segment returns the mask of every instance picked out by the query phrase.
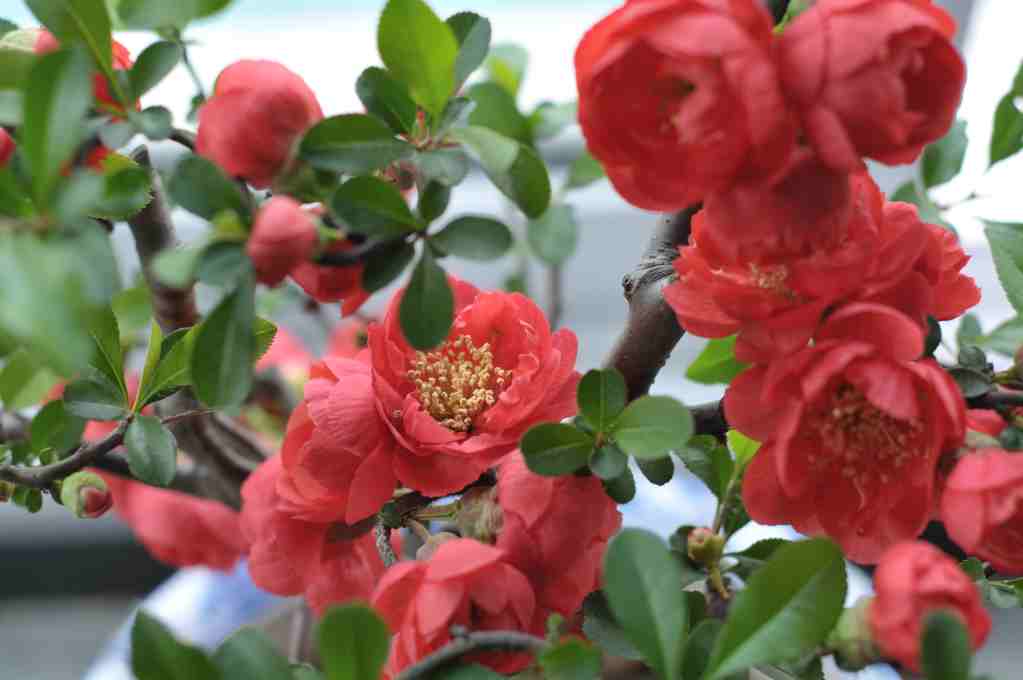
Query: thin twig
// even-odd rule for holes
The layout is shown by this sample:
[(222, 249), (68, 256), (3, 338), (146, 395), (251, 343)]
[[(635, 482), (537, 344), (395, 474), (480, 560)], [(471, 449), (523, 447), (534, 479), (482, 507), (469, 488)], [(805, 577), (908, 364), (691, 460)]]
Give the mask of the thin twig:
[(560, 324), (564, 309), (564, 273), (563, 266), (559, 264), (557, 265), (551, 265), (547, 268), (548, 286), (548, 302), (549, 308), (547, 316), (552, 329), (556, 329)]
[(169, 139), (183, 146), (192, 151), (195, 151), (196, 139), (196, 133), (186, 129), (174, 128), (169, 138)]
[(375, 533), (376, 547), (385, 567), (389, 567), (396, 563), (398, 559), (394, 552), (390, 542), (390, 533), (391, 529), (386, 526), (382, 520), (379, 520), (375, 528)]
[(289, 645), (289, 658), (292, 663), (301, 663), (308, 644), (312, 628), (312, 613), (308, 605), (304, 601), (294, 612), (292, 616)]
[(427, 656), (417, 663), (404, 669), (394, 680), (412, 680), (429, 677), (440, 668), (457, 661), (463, 656), (477, 652), (494, 651), (539, 653), (549, 648), (549, 643), (542, 638), (515, 631), (486, 631), (469, 633), (458, 637), (437, 651)]
[(167, 425), (180, 421), (198, 417), (215, 415), (216, 411), (205, 409), (198, 409), (196, 410), (191, 410), (171, 415), (161, 419), (162, 424)]
[(0, 465), (0, 480), (11, 482), (17, 485), (37, 489), (45, 489), (55, 482), (63, 479), (93, 464), (99, 459), (113, 450), (123, 442), (124, 435), (132, 419), (128, 418), (120, 422), (116, 429), (98, 442), (90, 444), (84, 444), (68, 457), (58, 462), (48, 465), (33, 467), (10, 465)]

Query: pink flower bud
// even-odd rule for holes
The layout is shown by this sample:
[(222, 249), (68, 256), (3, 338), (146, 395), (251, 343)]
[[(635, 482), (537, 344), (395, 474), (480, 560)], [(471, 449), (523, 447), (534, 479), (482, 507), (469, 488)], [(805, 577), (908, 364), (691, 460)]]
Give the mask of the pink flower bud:
[(61, 501), (76, 517), (92, 519), (98, 518), (105, 514), (113, 505), (113, 498), (105, 481), (97, 474), (87, 471), (80, 471), (70, 476), (63, 481), (61, 488)]
[(286, 196), (274, 196), (261, 207), (256, 217), (251, 236), (247, 245), (247, 251), (255, 266), (258, 280), (267, 286), (276, 286), (295, 268), (308, 259), (317, 243), (317, 235), (315, 223), (296, 200)]
[(688, 536), (687, 545), (688, 557), (695, 562), (707, 565), (714, 564), (720, 560), (725, 543), (724, 538), (708, 528), (700, 527), (692, 530)]
[(0, 128), (0, 167), (5, 166), (9, 161), (13, 155), (16, 147), (14, 142), (10, 135), (2, 128)]

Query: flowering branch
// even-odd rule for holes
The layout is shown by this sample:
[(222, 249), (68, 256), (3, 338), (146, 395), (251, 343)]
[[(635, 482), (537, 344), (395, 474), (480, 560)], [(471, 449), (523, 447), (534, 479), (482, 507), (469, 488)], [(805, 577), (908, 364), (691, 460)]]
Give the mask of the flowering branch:
[(490, 631), (458, 634), (459, 631), (452, 631), (454, 638), (450, 643), (413, 665), (408, 667), (397, 676), (395, 680), (414, 680), (418, 678), (428, 678), (437, 670), (456, 661), (464, 655), (487, 651), (521, 651), (533, 653), (539, 653), (549, 648), (549, 643), (541, 638), (515, 631)]
[(53, 464), (35, 467), (27, 467), (11, 465), (0, 465), (0, 479), (21, 486), (38, 489), (46, 489), (56, 482), (93, 464), (121, 444), (131, 420), (127, 419), (120, 422), (116, 429), (101, 440), (91, 444), (83, 444), (76, 451), (66, 458)]

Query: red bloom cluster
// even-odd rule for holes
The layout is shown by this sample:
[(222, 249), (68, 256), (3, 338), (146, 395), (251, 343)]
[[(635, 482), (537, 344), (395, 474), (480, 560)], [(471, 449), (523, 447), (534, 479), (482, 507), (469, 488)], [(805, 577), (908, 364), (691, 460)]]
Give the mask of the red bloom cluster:
[(5, 166), (10, 160), (16, 149), (16, 145), (13, 139), (5, 129), (0, 128), (0, 167)]
[[(105, 76), (97, 73), (94, 77), (94, 95), (98, 104), (105, 108), (124, 113), (124, 108), (115, 98), (111, 92), (109, 84)], [(59, 41), (48, 31), (44, 29), (27, 29), (36, 33), (33, 49), (36, 54), (45, 54), (57, 51), (60, 47)], [(133, 61), (127, 47), (116, 41), (112, 41), (111, 64), (114, 70), (129, 70), (133, 65)], [(139, 109), (137, 101), (135, 105)]]

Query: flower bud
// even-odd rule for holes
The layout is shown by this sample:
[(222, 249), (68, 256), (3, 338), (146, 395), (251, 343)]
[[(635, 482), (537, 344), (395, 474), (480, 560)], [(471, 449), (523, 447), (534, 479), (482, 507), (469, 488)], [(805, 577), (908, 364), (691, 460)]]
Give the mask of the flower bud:
[(86, 471), (80, 471), (65, 479), (61, 486), (61, 501), (76, 517), (92, 519), (98, 518), (105, 514), (113, 505), (113, 499), (105, 481), (97, 474)]
[(687, 544), (687, 552), (690, 559), (699, 564), (709, 565), (717, 563), (720, 559), (723, 552), (725, 541), (724, 537), (705, 527), (692, 529), (688, 537)]
[(269, 286), (276, 286), (295, 268), (309, 257), (317, 244), (317, 235), (315, 223), (298, 202), (288, 196), (274, 196), (261, 207), (256, 217), (251, 236), (246, 247), (248, 253), (254, 264), (259, 282)]
[(0, 503), (7, 502), (10, 500), (13, 495), (16, 488), (13, 484), (5, 481), (0, 481)]
[(461, 507), (455, 519), (455, 523), (463, 537), (475, 539), (485, 543), (494, 543), (502, 525), (502, 511), (496, 499), (497, 493), (497, 487), (471, 489), (461, 497)]
[(0, 38), (0, 51), (15, 50), (23, 52), (34, 53), (37, 51), (36, 46), (45, 30), (38, 28), (26, 28), (16, 30), (3, 34)]
[(448, 541), (460, 538), (456, 535), (449, 532), (440, 532), (431, 536), (416, 552), (416, 560), (423, 561), (429, 560), (442, 544)]
[(833, 652), (837, 664), (842, 670), (857, 671), (880, 660), (880, 653), (873, 641), (868, 615), (870, 604), (873, 598), (863, 597), (858, 600), (853, 607), (844, 610), (839, 620), (827, 641), (827, 645)]
[(0, 128), (0, 167), (5, 166), (9, 161), (13, 155), (16, 147), (14, 141), (4, 128)]

